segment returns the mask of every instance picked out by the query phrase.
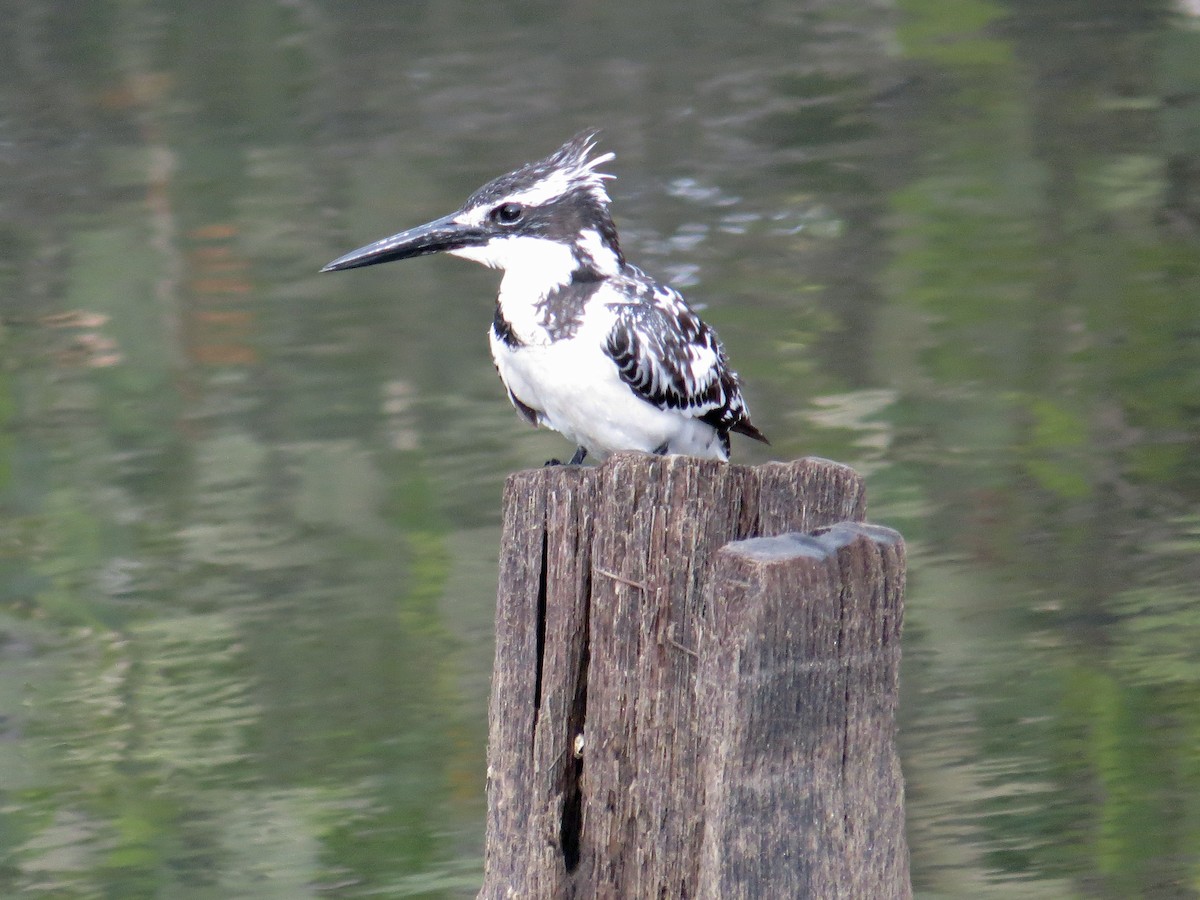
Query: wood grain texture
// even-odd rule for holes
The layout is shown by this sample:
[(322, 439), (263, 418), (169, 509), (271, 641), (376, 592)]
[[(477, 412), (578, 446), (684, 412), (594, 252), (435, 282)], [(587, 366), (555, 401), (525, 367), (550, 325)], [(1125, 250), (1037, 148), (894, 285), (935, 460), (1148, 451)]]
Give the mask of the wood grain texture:
[(895, 743), (904, 565), (903, 544), (897, 532), (873, 526), (847, 523), (810, 533), (734, 542), (721, 549), (715, 564), (701, 631), (702, 658), (696, 691), (702, 707), (715, 712), (701, 753), (704, 767), (705, 827), (697, 896), (707, 898), (811, 897), (816, 898), (901, 898), (911, 896), (903, 811), (903, 785)]
[[(796, 644), (761, 651), (808, 660), (818, 647), (828, 655), (831, 633), (814, 609), (850, 598), (857, 617), (862, 590), (828, 593), (844, 579), (878, 578), (882, 570), (865, 551), (824, 560), (821, 600), (796, 600), (796, 587), (819, 577), (764, 563), (731, 575), (741, 562), (729, 542), (860, 521), (866, 511), (862, 480), (851, 468), (810, 458), (750, 468), (688, 458), (617, 454), (599, 468), (555, 467), (512, 475), (505, 490), (488, 760), (488, 828), (483, 898), (635, 898), (717, 896), (705, 887), (732, 857), (710, 853), (731, 824), (709, 821), (705, 794), (715, 791), (731, 821), (739, 814), (731, 794), (760, 734), (739, 734), (736, 711), (753, 702), (757, 688), (723, 693), (729, 665), (743, 667), (760, 623), (784, 618), (788, 602), (812, 623), (769, 632)], [(898, 635), (902, 589), (879, 599)], [(881, 635), (886, 631), (856, 620), (843, 625), (855, 636)], [(807, 698), (788, 697), (788, 717), (814, 712)], [(834, 532), (851, 547), (875, 540)], [(796, 741), (810, 732), (792, 721), (789, 732)], [(773, 585), (787, 597), (767, 600), (766, 585)], [(885, 687), (894, 673), (870, 670)], [(718, 562), (721, 588), (711, 578)], [(876, 702), (864, 697), (864, 716)], [(894, 695), (879, 714), (894, 710)]]

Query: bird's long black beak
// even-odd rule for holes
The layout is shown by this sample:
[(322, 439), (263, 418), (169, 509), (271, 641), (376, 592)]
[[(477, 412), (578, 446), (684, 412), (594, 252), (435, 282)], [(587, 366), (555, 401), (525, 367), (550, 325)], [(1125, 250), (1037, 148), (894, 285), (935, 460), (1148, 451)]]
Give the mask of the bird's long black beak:
[(324, 266), (320, 271), (327, 272), (363, 267), (391, 261), (427, 255), (481, 243), (486, 238), (481, 229), (454, 221), (456, 213), (360, 247)]

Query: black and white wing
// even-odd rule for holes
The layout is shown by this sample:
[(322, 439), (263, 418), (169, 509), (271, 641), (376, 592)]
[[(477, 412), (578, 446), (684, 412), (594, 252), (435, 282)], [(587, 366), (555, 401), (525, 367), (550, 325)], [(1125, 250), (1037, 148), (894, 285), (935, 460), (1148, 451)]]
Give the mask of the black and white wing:
[(732, 369), (715, 331), (702, 321), (677, 292), (670, 288), (639, 278), (641, 288), (635, 301), (609, 303), (617, 319), (608, 337), (606, 351), (616, 364), (621, 378), (640, 398), (662, 409), (676, 410), (710, 424), (724, 437), (733, 430), (765, 442), (766, 438), (751, 424), (741, 393), (737, 374)]

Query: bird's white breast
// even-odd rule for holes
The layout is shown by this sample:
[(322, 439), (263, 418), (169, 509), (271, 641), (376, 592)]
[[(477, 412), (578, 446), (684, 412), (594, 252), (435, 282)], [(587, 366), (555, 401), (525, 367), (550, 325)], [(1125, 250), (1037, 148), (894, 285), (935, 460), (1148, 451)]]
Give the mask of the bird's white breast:
[(616, 318), (607, 304), (621, 301), (619, 293), (604, 285), (588, 301), (574, 335), (552, 341), (540, 323), (535, 303), (513, 299), (530, 297), (527, 293), (510, 292), (508, 276), (500, 296), (500, 310), (522, 344), (514, 347), (490, 334), (491, 352), (502, 381), (516, 398), (539, 414), (540, 421), (601, 459), (619, 448), (652, 452), (665, 445), (669, 452), (717, 458), (726, 458), (715, 429), (688, 414), (675, 410), (663, 410), (639, 398), (621, 378), (616, 365), (604, 348)]

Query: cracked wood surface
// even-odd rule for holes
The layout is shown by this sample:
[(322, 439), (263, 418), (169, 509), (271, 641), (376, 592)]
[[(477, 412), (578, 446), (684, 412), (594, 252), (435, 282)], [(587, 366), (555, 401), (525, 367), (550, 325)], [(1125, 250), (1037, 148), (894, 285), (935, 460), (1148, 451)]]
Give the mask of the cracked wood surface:
[[(866, 511), (862, 480), (849, 468), (815, 458), (747, 467), (687, 458), (618, 454), (598, 468), (559, 467), (516, 473), (506, 483), (496, 629), (496, 658), (489, 718), (487, 850), (483, 898), (805, 896), (802, 878), (822, 889), (838, 871), (811, 858), (813, 841), (829, 855), (852, 850), (896, 883), (908, 883), (900, 780), (893, 743), (904, 553), (898, 534), (871, 526), (847, 525), (785, 546), (746, 540), (861, 522)], [(886, 811), (858, 824), (825, 801), (826, 795), (861, 800), (882, 795)], [(822, 755), (836, 736), (840, 770), (821, 771)], [(797, 888), (801, 893), (773, 894), (766, 878)], [(844, 781), (874, 772), (858, 789)], [(829, 678), (810, 675), (819, 660)], [(784, 790), (777, 803), (767, 785)], [(840, 815), (841, 831), (825, 827)], [(838, 892), (807, 896), (865, 896)]]

